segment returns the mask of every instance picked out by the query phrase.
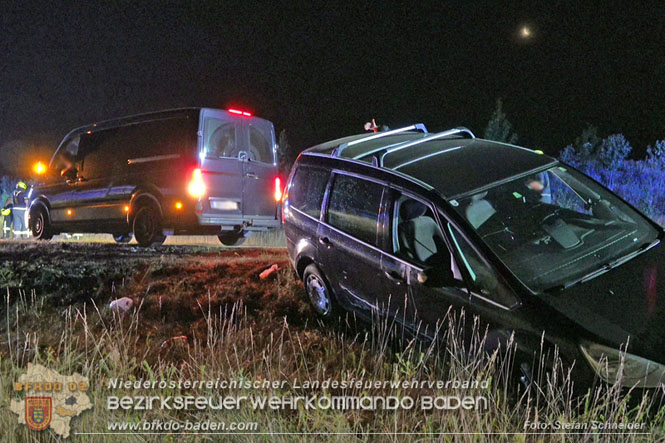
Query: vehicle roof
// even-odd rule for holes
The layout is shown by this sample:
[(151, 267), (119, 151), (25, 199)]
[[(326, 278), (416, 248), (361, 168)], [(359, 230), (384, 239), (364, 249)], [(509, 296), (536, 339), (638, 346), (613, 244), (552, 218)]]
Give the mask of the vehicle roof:
[(164, 110), (145, 113), (126, 116), (91, 123), (74, 129), (68, 133), (65, 139), (75, 135), (89, 131), (95, 131), (112, 128), (154, 120), (180, 117), (181, 116), (197, 116), (202, 108), (193, 108), (181, 108)]
[[(197, 118), (203, 109), (211, 109), (228, 112), (222, 109), (195, 107), (184, 107), (182, 108), (177, 108), (150, 112), (126, 116), (91, 123), (74, 129), (67, 134), (63, 139), (61, 143), (74, 136), (91, 131), (95, 131), (119, 127), (154, 120), (158, 120), (171, 118), (184, 117)], [(258, 120), (270, 123), (269, 121), (255, 116), (245, 117), (238, 117), (232, 114), (232, 117), (253, 120)]]
[(346, 137), (318, 145), (306, 150), (303, 154), (325, 155), (349, 161), (360, 161), (411, 177), (436, 189), (444, 198), (453, 199), (489, 185), (556, 163), (556, 159), (526, 148), (477, 138), (465, 138), (457, 134), (450, 136), (405, 146), (410, 142), (434, 135), (414, 132), (404, 132), (345, 147), (341, 153), (335, 149), (347, 143), (373, 135), (365, 134)]

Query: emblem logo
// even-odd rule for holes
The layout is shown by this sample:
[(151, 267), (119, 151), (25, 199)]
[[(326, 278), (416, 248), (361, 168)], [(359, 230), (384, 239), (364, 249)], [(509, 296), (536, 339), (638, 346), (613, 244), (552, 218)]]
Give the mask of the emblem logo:
[(52, 397), (25, 397), (25, 421), (28, 427), (33, 430), (40, 431), (45, 429), (50, 425), (52, 416)]

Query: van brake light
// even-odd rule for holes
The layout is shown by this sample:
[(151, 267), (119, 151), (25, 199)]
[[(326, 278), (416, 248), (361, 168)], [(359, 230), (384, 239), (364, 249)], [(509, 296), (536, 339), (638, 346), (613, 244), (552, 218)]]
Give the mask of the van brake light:
[(199, 198), (205, 195), (206, 189), (205, 183), (204, 183), (201, 169), (198, 168), (193, 171), (191, 180), (188, 185), (188, 192), (191, 196), (195, 198)]
[(281, 181), (280, 177), (276, 177), (274, 181), (274, 197), (276, 202), (280, 202), (282, 198), (283, 190), (282, 191)]
[(250, 117), (252, 116), (252, 114), (246, 111), (243, 111), (235, 109), (228, 109), (227, 111), (230, 113), (243, 116)]

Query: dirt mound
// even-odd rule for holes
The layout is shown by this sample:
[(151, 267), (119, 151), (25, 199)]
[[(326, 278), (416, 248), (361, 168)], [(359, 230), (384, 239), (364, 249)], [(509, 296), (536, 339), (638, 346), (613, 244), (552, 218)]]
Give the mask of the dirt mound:
[[(70, 307), (93, 312), (93, 306), (98, 307), (104, 318), (114, 316), (108, 307), (112, 300), (123, 297), (132, 299), (133, 307), (128, 314), (139, 313), (141, 334), (146, 343), (161, 343), (174, 337), (187, 337), (180, 340), (191, 342), (195, 339), (205, 343), (211, 319), (227, 316), (231, 310), (243, 309), (245, 320), (258, 330), (268, 331), (286, 318), (293, 327), (315, 320), (306, 302), (303, 288), (292, 270), (285, 249), (227, 249), (203, 247), (167, 246), (147, 249), (124, 245), (103, 244), (15, 242), (1, 242), (0, 247), (0, 286), (9, 289), (10, 299), (0, 309), (6, 312), (27, 291), (45, 299), (46, 309), (62, 312)], [(281, 269), (266, 279), (259, 279), (259, 273), (275, 264)], [(56, 338), (57, 325), (36, 324), (37, 328), (52, 327)]]

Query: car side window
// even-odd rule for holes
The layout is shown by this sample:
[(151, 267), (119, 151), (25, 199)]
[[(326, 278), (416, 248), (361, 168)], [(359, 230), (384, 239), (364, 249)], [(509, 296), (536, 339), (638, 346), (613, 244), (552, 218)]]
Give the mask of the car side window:
[(96, 132), (89, 134), (84, 134), (81, 138), (81, 153), (82, 163), (80, 172), (81, 177), (88, 179), (99, 178), (105, 176), (111, 175), (113, 167), (118, 163), (117, 155), (117, 151), (106, 149), (106, 145), (115, 138), (121, 130), (120, 128), (115, 128)]
[(460, 232), (448, 222), (446, 228), (457, 251), (461, 260), (460, 266), (465, 268), (471, 281), (470, 283), (472, 291), (478, 293), (483, 297), (501, 305), (507, 308), (515, 305), (518, 300), (503, 280), (494, 270), (476, 251)]
[(78, 154), (78, 150), (80, 139), (79, 135), (69, 141), (65, 147), (64, 150), (67, 154), (73, 158), (76, 158)]
[(440, 256), (446, 249), (443, 236), (430, 208), (425, 204), (415, 199), (403, 195), (395, 200), (393, 216), (393, 252), (399, 257), (425, 266), (432, 261), (440, 261)]
[(81, 135), (79, 157), (83, 160), (81, 173), (86, 179), (96, 178), (120, 174), (124, 171), (130, 159), (166, 156), (176, 157), (185, 152), (193, 152), (196, 146), (196, 122), (191, 119), (183, 118), (169, 118), (127, 125), (114, 128), (99, 130)]
[(148, 157), (168, 155), (179, 155), (185, 153), (192, 153), (196, 148), (198, 123), (196, 119), (177, 117), (157, 120), (121, 127), (115, 136), (104, 143), (101, 149), (105, 149), (122, 153), (123, 163), (128, 159), (139, 157)]
[(410, 262), (422, 268), (429, 267), (449, 266), (455, 278), (461, 281), (462, 277), (452, 254), (446, 245), (443, 234), (430, 207), (425, 203), (405, 195), (400, 195), (394, 203), (391, 226), (393, 252), (397, 257)]
[(376, 246), (377, 240), (379, 211), (384, 187), (377, 183), (341, 174), (336, 174), (334, 180), (330, 196), (327, 214), (327, 220), (330, 225), (371, 245)]
[(205, 155), (211, 157), (230, 157), (234, 158), (238, 156), (236, 136), (236, 123), (232, 121), (226, 121), (210, 118), (205, 118), (204, 131), (205, 136), (204, 149)]
[(267, 130), (258, 126), (250, 124), (249, 127), (249, 142), (248, 159), (251, 161), (255, 161), (267, 163), (273, 163), (273, 149), (271, 133)]
[(55, 166), (56, 170), (60, 170), (61, 177), (71, 178), (74, 177), (79, 166), (80, 168), (78, 155), (80, 139), (80, 136), (76, 136), (68, 141), (58, 153), (55, 159)]
[(320, 217), (321, 207), (324, 192), (330, 176), (330, 172), (322, 169), (305, 167), (297, 167), (295, 174), (289, 187), (287, 196), (289, 205), (317, 219)]

